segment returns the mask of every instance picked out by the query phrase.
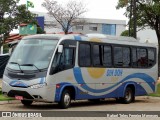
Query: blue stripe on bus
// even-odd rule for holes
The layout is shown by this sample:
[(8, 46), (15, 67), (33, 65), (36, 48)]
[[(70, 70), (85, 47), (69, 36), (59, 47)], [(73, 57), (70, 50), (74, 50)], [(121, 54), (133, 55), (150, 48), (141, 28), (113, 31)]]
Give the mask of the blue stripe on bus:
[(20, 87), (27, 88), (29, 86), (21, 81), (18, 80), (14, 80), (10, 82), (9, 85), (13, 87)]
[[(64, 87), (67, 86), (72, 86), (74, 87), (76, 91), (75, 92), (75, 99), (91, 99), (106, 98), (113, 98), (120, 97), (124, 97), (124, 93), (123, 95), (124, 90), (124, 86), (129, 83), (130, 84), (136, 84), (136, 82), (130, 81), (126, 82), (126, 83), (121, 85), (117, 88), (109, 93), (101, 95), (91, 95), (84, 90), (84, 91), (77, 87), (73, 84), (64, 82), (65, 83), (57, 83), (60, 84), (60, 88), (56, 89), (55, 100), (55, 101), (59, 102), (57, 101), (61, 101), (60, 100), (62, 93)], [(139, 84), (137, 84), (136, 87), (135, 95), (146, 95), (147, 93), (145, 89)]]
[(101, 93), (109, 90), (115, 87), (121, 83), (133, 78), (137, 78), (141, 79), (147, 83), (151, 88), (154, 92), (154, 90), (155, 88), (153, 84), (152, 84), (154, 81), (154, 79), (148, 75), (143, 73), (136, 73), (129, 75), (122, 80), (112, 86), (108, 87), (109, 88), (99, 89), (94, 89), (90, 87), (83, 83), (85, 83), (85, 81), (83, 79), (81, 69), (78, 67), (77, 67), (73, 69), (74, 76), (76, 81), (77, 81), (78, 84), (84, 84), (82, 87), (84, 89), (91, 92), (96, 93)]
[[(86, 91), (83, 91), (78, 88), (77, 89), (78, 93), (79, 92), (76, 96), (76, 99), (92, 99), (107, 98), (113, 98), (124, 97), (124, 95), (120, 92), (123, 92), (124, 89), (122, 89), (123, 87), (123, 85), (120, 86), (114, 90), (109, 93), (103, 95), (93, 96), (95, 95), (85, 94), (79, 94), (82, 93), (86, 93)], [(136, 91), (135, 95), (145, 95), (148, 93), (146, 91), (141, 85), (137, 84), (137, 88), (141, 89), (139, 90), (141, 91)]]
[(74, 39), (78, 41), (81, 41), (82, 40), (80, 36), (74, 36)]

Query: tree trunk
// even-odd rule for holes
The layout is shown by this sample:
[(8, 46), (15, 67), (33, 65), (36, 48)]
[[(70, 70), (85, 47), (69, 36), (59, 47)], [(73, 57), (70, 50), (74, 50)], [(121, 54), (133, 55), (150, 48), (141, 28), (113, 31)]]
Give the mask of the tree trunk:
[(160, 32), (157, 28), (156, 33), (158, 41), (158, 75), (160, 78)]
[(68, 34), (68, 30), (66, 30), (64, 31), (65, 35)]

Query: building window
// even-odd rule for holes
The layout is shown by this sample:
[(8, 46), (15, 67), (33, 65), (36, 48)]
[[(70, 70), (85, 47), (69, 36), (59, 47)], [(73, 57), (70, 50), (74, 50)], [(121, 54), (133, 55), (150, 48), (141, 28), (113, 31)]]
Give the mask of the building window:
[(92, 31), (97, 31), (98, 29), (98, 25), (96, 24), (90, 24), (89, 26), (89, 30)]
[(116, 25), (114, 24), (102, 24), (102, 32), (103, 34), (112, 35), (116, 35)]
[(77, 25), (76, 28), (76, 30), (83, 30), (83, 25)]

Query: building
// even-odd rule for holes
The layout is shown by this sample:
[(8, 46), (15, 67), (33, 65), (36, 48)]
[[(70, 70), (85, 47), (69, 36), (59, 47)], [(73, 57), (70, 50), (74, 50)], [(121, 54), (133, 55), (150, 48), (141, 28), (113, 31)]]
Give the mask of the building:
[[(117, 20), (101, 19), (97, 19), (85, 18), (86, 23), (83, 25), (79, 25), (75, 26), (70, 29), (70, 32), (76, 32), (85, 34), (92, 33), (98, 33), (110, 35), (120, 36), (121, 33), (125, 30), (126, 26), (126, 21), (124, 20)], [(36, 14), (40, 17), (44, 16), (44, 29), (46, 32), (47, 33), (53, 33), (62, 32), (62, 29), (60, 25), (56, 22), (54, 18), (45, 13), (35, 12), (34, 13)]]
[(126, 26), (126, 21), (124, 20), (117, 20), (101, 19), (87, 19), (86, 17), (85, 21), (86, 19), (86, 23), (85, 25), (81, 25), (75, 26), (72, 28), (73, 32), (79, 32), (84, 34), (91, 33), (100, 33), (108, 35), (120, 36), (121, 33), (125, 30)]

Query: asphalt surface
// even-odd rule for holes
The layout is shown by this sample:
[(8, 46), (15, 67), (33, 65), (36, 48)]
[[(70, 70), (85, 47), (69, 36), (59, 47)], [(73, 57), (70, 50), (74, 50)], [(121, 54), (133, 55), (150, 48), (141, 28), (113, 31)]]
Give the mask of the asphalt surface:
[[(87, 100), (73, 102), (70, 108), (66, 109), (60, 109), (58, 105), (54, 103), (45, 103), (37, 102), (39, 103), (34, 103), (30, 106), (27, 107), (22, 105), (20, 102), (21, 101), (13, 100), (15, 101), (10, 101), (0, 102), (0, 111), (4, 111), (25, 112), (33, 112), (37, 111), (42, 112), (50, 112), (54, 114), (62, 114), (62, 117), (46, 117), (45, 120), (53, 119), (56, 120), (100, 120), (144, 120), (159, 120), (160, 118), (142, 117), (144, 118), (136, 117), (107, 117), (107, 112), (114, 111), (114, 112), (131, 111), (140, 112), (145, 111), (143, 112), (151, 111), (151, 113), (154, 111), (159, 111), (160, 113), (160, 98), (143, 96), (141, 97), (136, 97), (136, 101), (134, 103), (128, 104), (122, 104), (118, 103), (113, 99), (106, 99), (106, 100), (99, 103), (88, 102)], [(94, 111), (94, 113), (93, 113), (95, 117), (83, 117), (83, 114), (87, 114), (88, 111)], [(82, 111), (83, 112), (82, 117), (76, 117), (76, 111), (80, 112)], [(101, 112), (106, 112), (106, 117), (100, 117), (99, 114)], [(39, 120), (43, 119), (42, 120), (45, 118), (28, 118), (27, 119)], [(75, 116), (73, 117), (64, 117), (64, 114), (68, 114), (70, 116)], [(11, 120), (16, 119), (14, 120), (18, 120), (21, 118), (14, 118)], [(5, 118), (4, 118), (2, 119), (9, 120)], [(60, 113), (55, 113), (58, 112)]]

